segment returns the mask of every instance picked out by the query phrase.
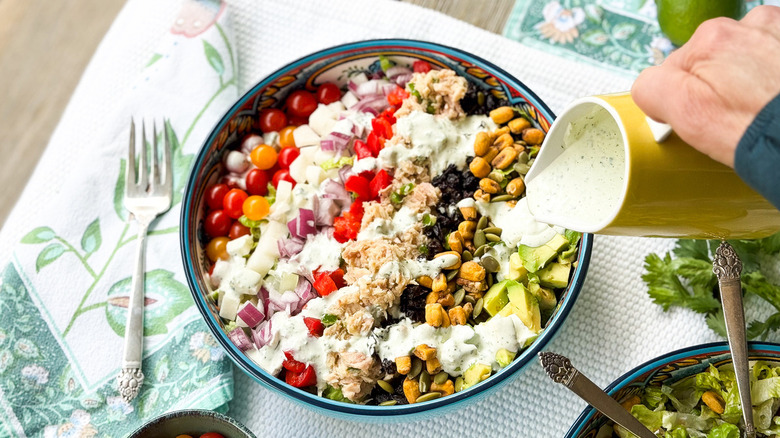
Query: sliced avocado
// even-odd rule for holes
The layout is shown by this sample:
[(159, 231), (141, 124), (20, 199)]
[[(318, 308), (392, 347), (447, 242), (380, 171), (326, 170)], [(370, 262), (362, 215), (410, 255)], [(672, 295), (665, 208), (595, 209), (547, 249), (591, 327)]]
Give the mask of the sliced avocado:
[(518, 254), (522, 262), (522, 265), (530, 272), (535, 272), (538, 270), (557, 255), (557, 251), (545, 245), (537, 247), (532, 247), (521, 244), (518, 247)]
[(492, 372), (492, 368), (488, 365), (480, 363), (474, 363), (464, 372), (463, 376), (464, 380), (463, 389), (466, 389), (477, 384), (482, 381), (488, 378)]
[(502, 348), (497, 351), (496, 356), (496, 361), (502, 368), (507, 366), (513, 361), (516, 356), (516, 352), (513, 352), (503, 348)]
[(553, 309), (557, 304), (557, 299), (555, 293), (551, 289), (540, 286), (538, 283), (531, 282), (528, 287), (529, 291), (536, 297), (540, 307), (540, 311), (547, 311)]
[(556, 234), (553, 238), (544, 245), (552, 249), (557, 253), (567, 248), (570, 244), (569, 240), (564, 236), (560, 234)]
[(565, 288), (568, 284), (569, 275), (572, 264), (550, 263), (538, 272), (540, 285), (553, 288)]
[(513, 313), (517, 315), (526, 327), (538, 334), (541, 330), (541, 316), (539, 303), (534, 295), (529, 292), (523, 284), (516, 284), (508, 288), (507, 292), (510, 303), (514, 308)]
[(522, 260), (517, 252), (512, 253), (509, 259), (509, 271), (507, 277), (512, 280), (519, 281), (523, 281), (527, 279), (528, 270), (523, 265)]
[(483, 309), (487, 311), (490, 316), (493, 316), (499, 312), (509, 302), (507, 295), (507, 287), (510, 283), (517, 283), (511, 280), (504, 280), (493, 285), (483, 297)]
[(507, 303), (496, 315), (501, 316), (506, 317), (514, 313), (515, 309), (513, 305), (511, 303)]

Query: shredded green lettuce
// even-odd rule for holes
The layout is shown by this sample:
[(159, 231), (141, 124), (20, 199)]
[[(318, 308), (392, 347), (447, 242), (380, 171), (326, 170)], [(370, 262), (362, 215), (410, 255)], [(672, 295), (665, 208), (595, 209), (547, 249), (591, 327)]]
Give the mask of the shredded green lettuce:
[(320, 166), (325, 171), (333, 169), (337, 169), (342, 167), (346, 165), (351, 165), (354, 163), (354, 159), (351, 157), (342, 157), (337, 159), (333, 158), (327, 160), (323, 162)]

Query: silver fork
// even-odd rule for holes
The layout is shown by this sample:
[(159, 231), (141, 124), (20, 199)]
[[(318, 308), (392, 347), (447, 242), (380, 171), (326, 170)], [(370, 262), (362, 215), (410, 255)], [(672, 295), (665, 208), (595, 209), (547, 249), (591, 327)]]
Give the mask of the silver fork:
[(144, 375), (142, 371), (144, 298), (145, 242), (149, 225), (156, 217), (169, 209), (171, 205), (172, 190), (171, 151), (167, 130), (163, 129), (164, 133), (164, 141), (162, 169), (159, 161), (156, 126), (153, 127), (151, 162), (147, 170), (147, 157), (148, 151), (144, 125), (142, 121), (142, 144), (137, 174), (135, 152), (135, 125), (131, 118), (130, 140), (126, 171), (124, 205), (138, 223), (136, 262), (131, 284), (131, 294), (124, 340), (122, 369), (117, 377), (118, 390), (125, 401), (129, 402), (137, 396), (144, 380)]

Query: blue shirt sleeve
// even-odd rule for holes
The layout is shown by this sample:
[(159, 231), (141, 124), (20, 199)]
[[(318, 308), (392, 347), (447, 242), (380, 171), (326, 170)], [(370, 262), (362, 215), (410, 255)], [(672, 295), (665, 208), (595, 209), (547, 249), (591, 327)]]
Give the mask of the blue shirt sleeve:
[(751, 124), (741, 138), (736, 149), (734, 167), (736, 172), (747, 184), (772, 203), (776, 208), (780, 209), (780, 95), (778, 95), (764, 107)]

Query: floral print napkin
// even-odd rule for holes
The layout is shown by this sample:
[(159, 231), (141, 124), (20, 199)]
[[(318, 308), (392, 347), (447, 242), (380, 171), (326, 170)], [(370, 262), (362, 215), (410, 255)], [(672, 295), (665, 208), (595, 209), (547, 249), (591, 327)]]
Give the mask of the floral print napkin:
[[(46, 193), (24, 193), (19, 203), (37, 203), (40, 213), (19, 237), (10, 262), (0, 274), (0, 436), (83, 437), (123, 437), (162, 412), (187, 408), (226, 410), (234, 391), (231, 364), (208, 330), (193, 303), (183, 272), (178, 240), (179, 205), (193, 157), (212, 126), (238, 95), (237, 68), (231, 24), (224, 4), (217, 0), (185, 0), (169, 31), (161, 37), (155, 54), (149, 59), (131, 90), (126, 90), (120, 103), (102, 119), (91, 137), (85, 138), (70, 162), (68, 176)], [(172, 140), (175, 195), (172, 208), (151, 225), (146, 254), (145, 350), (143, 368), (146, 378), (138, 397), (128, 404), (118, 394), (115, 378), (120, 366), (135, 247), (136, 226), (123, 206), (124, 169), (131, 117), (146, 124), (147, 137), (154, 121), (159, 132), (165, 129)], [(49, 149), (72, 147), (52, 142)], [(38, 171), (32, 178), (47, 178)]]
[[(655, 0), (517, 0), (503, 32), (506, 37), (554, 54), (594, 64), (607, 69), (634, 76), (646, 67), (660, 64), (675, 47), (660, 31), (656, 18)], [(748, 10), (760, 4), (780, 5), (780, 0), (755, 0), (746, 2)]]

